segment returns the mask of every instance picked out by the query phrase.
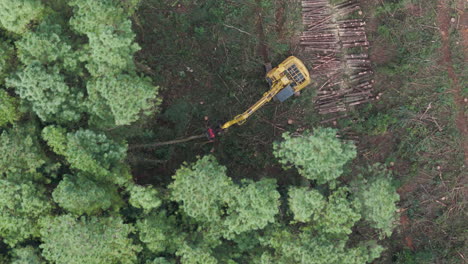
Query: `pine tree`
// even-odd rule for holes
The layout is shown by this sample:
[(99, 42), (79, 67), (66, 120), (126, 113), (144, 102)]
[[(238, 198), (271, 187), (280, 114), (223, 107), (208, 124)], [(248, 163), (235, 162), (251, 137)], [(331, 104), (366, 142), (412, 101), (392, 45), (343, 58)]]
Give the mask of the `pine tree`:
[(146, 263), (144, 264), (175, 264), (175, 261), (170, 261), (163, 257), (159, 257), (155, 258), (156, 259), (149, 261), (151, 260), (146, 261)]
[(314, 224), (314, 229), (324, 234), (333, 238), (338, 238), (343, 237), (343, 238), (352, 233), (352, 228), (354, 225), (361, 217), (358, 210), (359, 206), (356, 202), (348, 199), (349, 191), (347, 187), (340, 187), (331, 193), (328, 198), (328, 201), (324, 209), (319, 214), (319, 219)]
[(32, 105), (32, 109), (42, 121), (48, 121), (60, 123), (73, 122), (78, 121), (81, 117), (81, 103), (83, 99), (83, 93), (78, 89), (68, 86), (60, 72), (59, 68), (55, 67), (50, 68), (46, 68), (39, 64), (34, 63), (29, 65), (22, 70), (17, 72), (15, 76), (7, 79), (6, 84), (8, 87), (15, 88), (17, 94), (23, 99), (27, 101)]
[(346, 246), (347, 239), (336, 240), (332, 240), (325, 236), (307, 231), (297, 232), (293, 234), (283, 227), (272, 232), (263, 243), (274, 249), (274, 255), (266, 251), (262, 256), (262, 260), (266, 263), (276, 263), (287, 264), (291, 263), (310, 264), (359, 264), (368, 263), (379, 257), (383, 249), (374, 242), (362, 243), (354, 247), (350, 248)]
[(50, 64), (59, 61), (64, 64), (65, 68), (72, 71), (77, 65), (77, 56), (73, 51), (68, 39), (66, 38), (62, 28), (59, 24), (55, 24), (49, 19), (41, 23), (34, 31), (30, 31), (24, 34), (20, 40), (15, 43), (18, 50), (18, 57), (25, 66), (37, 62), (44, 64)]
[(364, 219), (369, 222), (371, 227), (375, 228), (381, 231), (383, 236), (390, 236), (396, 225), (397, 217), (397, 209), (396, 204), (399, 200), (399, 196), (396, 192), (396, 189), (391, 180), (391, 173), (383, 166), (377, 163), (376, 165), (368, 167), (360, 177), (351, 184), (353, 187), (353, 195), (358, 203), (360, 204), (360, 212)]
[[(118, 29), (109, 28), (98, 33), (88, 33), (89, 44), (88, 49), (88, 63), (86, 67), (92, 76), (98, 77), (103, 76), (111, 76), (124, 71), (134, 71), (133, 54), (141, 49), (138, 44), (134, 43), (135, 34), (131, 31), (131, 21), (128, 20), (123, 22)], [(114, 32), (119, 32), (118, 34)]]
[(97, 117), (96, 123), (103, 122), (99, 120), (113, 120), (115, 125), (127, 125), (139, 119), (139, 113), (151, 114), (151, 110), (155, 110), (159, 102), (155, 99), (158, 88), (152, 85), (149, 79), (140, 77), (133, 75), (122, 74), (116, 76), (99, 78), (88, 82), (87, 87), (89, 96), (88, 101), (88, 110)]
[(120, 217), (82, 217), (77, 219), (69, 214), (42, 220), (41, 239), (43, 242), (40, 246), (43, 251), (42, 255), (49, 261), (53, 263), (57, 263), (80, 264), (84, 263), (95, 264), (118, 263), (135, 263), (137, 259), (136, 255), (141, 249), (139, 246), (135, 245), (129, 236), (134, 232), (134, 228), (129, 224), (124, 224)]
[(186, 264), (217, 264), (218, 262), (216, 258), (212, 256), (212, 253), (210, 249), (202, 248), (192, 247), (186, 244), (185, 244), (177, 251), (176, 255), (181, 257), (181, 263)]
[(230, 196), (233, 186), (232, 180), (226, 174), (226, 167), (219, 165), (214, 156), (205, 156), (193, 164), (189, 165), (185, 164), (181, 168), (177, 170), (175, 175), (173, 176), (174, 180), (169, 187), (171, 191), (171, 198), (175, 201), (179, 202), (182, 209), (186, 214), (200, 221), (214, 222), (220, 220), (222, 213), (222, 208)]
[(135, 34), (132, 32), (131, 25), (128, 15), (117, 1), (113, 0), (105, 0), (97, 2), (92, 0), (73, 0), (68, 3), (74, 7), (74, 15), (70, 21), (71, 27), (80, 34), (84, 34), (88, 37), (89, 41), (87, 61), (88, 61), (87, 68), (91, 75), (96, 77), (105, 76), (111, 76), (125, 71), (130, 72), (134, 71), (133, 54), (141, 48), (134, 42)]
[(49, 161), (39, 144), (37, 136), (37, 130), (34, 125), (30, 124), (26, 125), (21, 125), (13, 126), (12, 128), (4, 130), (0, 135), (0, 151), (3, 155), (0, 155), (0, 175), (4, 174), (8, 177), (15, 177), (19, 175), (23, 178), (28, 178), (28, 180), (32, 180), (29, 176), (35, 177), (37, 174)]
[(161, 205), (162, 201), (158, 196), (158, 191), (150, 186), (141, 186), (136, 184), (130, 183), (126, 190), (130, 193), (129, 203), (134, 207), (142, 209), (146, 214), (152, 210), (157, 208)]
[(0, 179), (0, 236), (6, 244), (13, 246), (27, 239), (40, 237), (38, 222), (41, 217), (49, 215), (52, 208), (48, 198), (44, 193), (45, 190), (34, 184), (30, 183), (19, 183), (6, 180)]
[(12, 249), (11, 253), (12, 257), (11, 264), (44, 264), (46, 263), (42, 257), (40, 252), (38, 249), (31, 246), (27, 246), (23, 247), (19, 247)]
[(8, 93), (0, 88), (0, 127), (2, 127), (8, 124), (12, 124), (19, 120), (21, 116), (21, 114), (18, 109), (19, 102), (18, 102), (17, 98), (11, 97), (13, 96), (8, 95)]
[(4, 82), (5, 79), (11, 71), (13, 63), (12, 59), (14, 55), (14, 50), (13, 46), (9, 44), (10, 43), (2, 39), (0, 39), (0, 84), (1, 86)]
[(121, 170), (125, 167), (122, 162), (125, 157), (127, 148), (126, 144), (114, 142), (113, 140), (107, 138), (106, 134), (83, 129), (65, 134), (66, 130), (57, 126), (49, 126), (43, 129), (42, 136), (47, 142), (47, 143), (56, 153), (65, 157), (71, 167), (87, 173), (98, 181), (104, 182), (108, 181), (121, 184), (127, 181), (127, 175)]
[(108, 183), (100, 183), (92, 180), (81, 172), (76, 175), (65, 175), (52, 194), (55, 202), (61, 207), (74, 214), (79, 215), (85, 214), (89, 215), (98, 213), (110, 209), (117, 210), (124, 204), (118, 193), (117, 187)]
[(280, 195), (276, 189), (277, 185), (275, 179), (263, 179), (257, 182), (249, 181), (244, 181), (242, 187), (238, 188), (230, 194), (231, 196), (227, 202), (226, 217), (223, 219), (224, 233), (225, 238), (232, 238), (233, 235), (240, 234), (247, 231), (262, 229), (270, 223), (274, 223), (276, 221), (275, 216), (279, 211), (279, 201)]
[(326, 205), (326, 199), (319, 191), (314, 189), (310, 189), (306, 187), (291, 187), (288, 193), (289, 197), (288, 202), (290, 210), (292, 211), (294, 216), (294, 220), (305, 223), (311, 221), (320, 221), (322, 215), (320, 214)]
[(174, 215), (168, 216), (166, 211), (157, 212), (159, 213), (154, 212), (137, 221), (136, 226), (138, 230), (140, 241), (144, 242), (147, 248), (154, 253), (165, 253), (174, 254), (177, 249), (183, 241), (184, 237), (184, 234), (177, 225), (176, 219)]
[(288, 133), (283, 134), (284, 141), (274, 144), (274, 154), (283, 165), (296, 167), (300, 174), (305, 178), (317, 181), (318, 185), (333, 181), (343, 173), (343, 166), (349, 161), (356, 157), (356, 149), (354, 145), (350, 143), (342, 142), (336, 138), (336, 130), (328, 128), (316, 128), (313, 134), (307, 131), (302, 135), (293, 137)]
[(44, 12), (44, 5), (38, 0), (0, 0), (0, 25), (7, 30), (15, 33), (20, 34), (26, 31), (29, 23), (34, 20), (39, 20), (42, 16)]

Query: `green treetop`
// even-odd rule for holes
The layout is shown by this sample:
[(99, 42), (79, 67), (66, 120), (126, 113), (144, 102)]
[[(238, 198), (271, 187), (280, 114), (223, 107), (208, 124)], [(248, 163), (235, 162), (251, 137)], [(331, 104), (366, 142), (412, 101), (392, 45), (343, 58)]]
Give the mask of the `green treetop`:
[(58, 122), (59, 123), (78, 121), (81, 117), (80, 105), (83, 99), (83, 94), (78, 89), (68, 86), (64, 78), (60, 73), (58, 67), (46, 68), (38, 64), (31, 64), (22, 70), (17, 72), (15, 76), (6, 80), (6, 85), (15, 89), (17, 94), (23, 99), (31, 103), (33, 110), (42, 121)]
[(175, 264), (175, 261), (170, 261), (163, 257), (158, 257), (151, 261), (149, 260), (144, 264)]
[(83, 129), (65, 134), (66, 131), (62, 128), (55, 126), (49, 126), (43, 129), (42, 135), (52, 149), (58, 154), (65, 156), (71, 167), (82, 171), (102, 181), (109, 180), (115, 182), (119, 180), (114, 177), (126, 177), (119, 171), (115, 171), (121, 164), (125, 157), (127, 148), (125, 144), (120, 144), (108, 138), (105, 134)]
[(117, 187), (108, 183), (102, 183), (96, 182), (88, 178), (85, 174), (80, 173), (76, 175), (65, 175), (64, 177), (52, 194), (55, 202), (68, 211), (77, 215), (87, 214), (89, 215), (98, 213), (111, 208), (115, 210), (122, 206), (123, 202), (118, 193)]
[(302, 135), (298, 136), (293, 136), (288, 133), (283, 134), (284, 141), (274, 144), (274, 154), (278, 159), (280, 163), (289, 166), (293, 166), (297, 168), (300, 174), (304, 177), (312, 180), (316, 180), (318, 184), (323, 184), (334, 180), (343, 174), (343, 166), (349, 161), (356, 157), (356, 147), (351, 143), (343, 142), (336, 138), (336, 130), (328, 128), (316, 128), (313, 134), (306, 132)]
[(217, 264), (218, 262), (216, 258), (212, 256), (212, 254), (211, 250), (204, 248), (192, 247), (186, 244), (184, 244), (176, 253), (176, 255), (181, 257), (181, 263), (186, 264)]
[(172, 199), (180, 203), (183, 210), (186, 214), (200, 221), (217, 221), (223, 213), (222, 208), (228, 199), (233, 187), (232, 180), (226, 174), (226, 167), (219, 165), (214, 156), (205, 156), (192, 165), (183, 165), (176, 173), (173, 177), (175, 181), (169, 187)]
[(92, 76), (98, 77), (101, 76), (110, 76), (125, 71), (133, 72), (135, 68), (133, 60), (133, 54), (141, 49), (134, 41), (135, 35), (131, 28), (131, 21), (128, 20), (123, 22), (118, 29), (109, 28), (98, 33), (88, 33), (89, 44), (88, 49), (88, 63), (86, 67)]
[(133, 54), (141, 48), (134, 42), (135, 35), (131, 28), (131, 23), (127, 14), (118, 1), (112, 0), (105, 0), (97, 2), (93, 0), (73, 0), (68, 3), (74, 7), (74, 15), (70, 21), (71, 27), (80, 34), (86, 34), (89, 40), (87, 68), (91, 75), (96, 77), (103, 76), (109, 76), (121, 73), (123, 71), (134, 71)]
[(325, 198), (319, 191), (314, 189), (310, 189), (306, 187), (291, 187), (288, 192), (289, 196), (288, 202), (289, 206), (294, 216), (294, 220), (301, 222), (318, 221), (320, 220), (322, 211), (325, 207), (327, 202)]
[(21, 39), (15, 43), (18, 50), (18, 57), (24, 65), (28, 65), (34, 62), (38, 62), (42, 64), (49, 64), (58, 61), (65, 62), (66, 68), (74, 68), (76, 65), (76, 57), (73, 52), (71, 45), (66, 38), (61, 26), (49, 20), (46, 20), (39, 25), (34, 31), (30, 31), (23, 35)]
[(345, 237), (351, 233), (351, 229), (354, 225), (361, 217), (359, 213), (359, 204), (353, 201), (347, 199), (348, 193), (348, 189), (344, 187), (341, 187), (332, 192), (328, 198), (324, 197), (321, 193), (314, 189), (300, 188), (294, 187), (289, 190), (289, 206), (294, 215), (294, 219), (300, 222), (311, 223), (311, 227), (321, 233), (335, 237)]
[(18, 183), (0, 179), (0, 236), (6, 244), (13, 246), (27, 239), (39, 237), (39, 229), (38, 222), (40, 218), (49, 214), (52, 208), (48, 198), (44, 195), (44, 191), (36, 185), (31, 183)]
[(279, 201), (280, 195), (276, 189), (277, 185), (275, 179), (263, 179), (257, 182), (244, 181), (243, 186), (232, 192), (227, 204), (226, 216), (223, 222), (224, 237), (231, 238), (233, 235), (248, 231), (263, 229), (267, 224), (275, 222), (275, 216), (279, 211)]
[(382, 166), (378, 164), (368, 168), (364, 176), (352, 183), (353, 196), (360, 205), (361, 211), (360, 211), (364, 219), (370, 223), (371, 227), (381, 230), (382, 234), (386, 236), (390, 236), (396, 224), (397, 217), (396, 210), (397, 212), (396, 202), (399, 201), (399, 196), (396, 192), (396, 187), (392, 184), (390, 172)]
[(363, 243), (351, 248), (346, 246), (346, 240), (331, 240), (323, 235), (307, 232), (292, 233), (282, 228), (282, 230), (276, 230), (264, 243), (274, 249), (274, 254), (271, 254), (267, 251), (263, 254), (261, 263), (289, 264), (293, 263), (304, 264), (358, 264), (369, 263), (376, 258), (378, 258), (383, 250), (383, 248), (375, 244), (375, 242)]
[(20, 34), (26, 31), (28, 25), (32, 20), (36, 20), (40, 19), (44, 11), (44, 7), (40, 0), (0, 0), (0, 25), (7, 30), (15, 33)]
[(128, 224), (124, 224), (120, 217), (82, 217), (78, 219), (70, 215), (62, 215), (42, 221), (41, 238), (43, 242), (40, 246), (43, 250), (42, 254), (46, 259), (52, 263), (80, 264), (84, 263), (93, 264), (122, 263), (122, 264), (135, 263), (137, 259), (136, 255), (141, 249), (139, 246), (135, 245), (129, 235), (134, 232), (134, 228)]
[(127, 187), (127, 189), (130, 195), (129, 202), (133, 207), (140, 208), (145, 212), (149, 212), (154, 209), (158, 208), (162, 202), (158, 195), (158, 191), (150, 186), (142, 186), (132, 183)]
[(178, 247), (179, 247), (183, 240), (184, 233), (178, 228), (175, 216), (168, 216), (166, 211), (162, 211), (157, 213), (152, 213), (137, 221), (136, 226), (139, 232), (140, 241), (144, 242), (149, 250), (154, 253), (167, 253), (174, 254)]
[(5, 79), (8, 75), (12, 67), (13, 63), (12, 59), (15, 52), (13, 46), (8, 43), (9, 42), (2, 40), (4, 39), (0, 39), (0, 85), (3, 84)]
[(74, 8), (74, 15), (70, 20), (70, 24), (73, 29), (79, 33), (85, 34), (90, 33), (98, 33), (110, 27), (116, 29), (122, 22), (126, 21), (128, 16), (125, 13), (119, 2), (115, 0), (102, 0), (98, 2), (91, 0), (72, 0), (67, 3)]
[(46, 263), (41, 256), (40, 252), (38, 249), (31, 246), (28, 246), (24, 247), (13, 248), (11, 253), (12, 257), (11, 264), (44, 264)]
[(12, 124), (16, 122), (21, 116), (21, 114), (18, 109), (19, 101), (18, 99), (11, 96), (4, 90), (0, 88), (0, 127), (2, 127), (8, 124)]
[(317, 231), (328, 235), (332, 237), (343, 237), (352, 233), (351, 229), (357, 221), (359, 221), (361, 217), (358, 210), (359, 206), (355, 201), (351, 201), (347, 198), (350, 193), (346, 187), (340, 187), (333, 192), (328, 198), (328, 202), (323, 211), (320, 212), (320, 217), (315, 223), (314, 227)]
[(139, 119), (139, 114), (142, 113), (148, 114), (155, 109), (159, 102), (155, 100), (158, 88), (152, 85), (149, 79), (140, 77), (136, 75), (121, 74), (116, 76), (108, 77), (104, 77), (92, 80), (87, 83), (87, 88), (89, 96), (88, 101), (88, 110), (97, 117), (96, 123), (113, 120), (115, 125), (127, 125)]
[(17, 125), (0, 133), (0, 151), (2, 154), (0, 157), (0, 175), (4, 174), (12, 176), (15, 175), (24, 175), (22, 176), (33, 175), (49, 161), (40, 147), (37, 137), (37, 129), (32, 125)]

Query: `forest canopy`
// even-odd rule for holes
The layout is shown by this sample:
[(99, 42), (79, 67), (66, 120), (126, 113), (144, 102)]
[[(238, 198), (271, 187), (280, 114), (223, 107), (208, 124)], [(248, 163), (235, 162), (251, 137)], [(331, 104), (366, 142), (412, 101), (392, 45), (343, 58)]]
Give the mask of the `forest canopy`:
[[(257, 40), (251, 40), (248, 35), (225, 25), (240, 22), (241, 17), (252, 17), (252, 10), (230, 6), (223, 1), (181, 1), (177, 9), (158, 0), (153, 17), (157, 24), (151, 31), (140, 32), (152, 22), (144, 15), (148, 7), (136, 0), (76, 0), (70, 1), (0, 0), (0, 181), (0, 263), (260, 263), (346, 264), (371, 263), (386, 249), (378, 242), (391, 235), (395, 226), (398, 196), (391, 172), (383, 165), (359, 166), (353, 163), (358, 157), (355, 143), (337, 136), (337, 130), (318, 126), (302, 131), (285, 131), (270, 139), (263, 153), (250, 152), (239, 144), (252, 144), (237, 134), (220, 139), (221, 144), (233, 150), (216, 152), (217, 142), (194, 143), (182, 150), (168, 145), (139, 152), (131, 146), (155, 140), (173, 139), (195, 131), (190, 122), (214, 110), (203, 109), (205, 101), (173, 98), (192, 89), (190, 82), (202, 82), (217, 91), (227, 85), (216, 78), (222, 73), (228, 83), (238, 83), (242, 89), (258, 64), (259, 58), (247, 63), (247, 58), (232, 59), (243, 49), (254, 51)], [(153, 58), (144, 56), (152, 49), (154, 57), (165, 56), (158, 66), (147, 66)], [(275, 56), (282, 57), (286, 44), (276, 43)], [(214, 79), (208, 80), (189, 76), (194, 70)], [(212, 52), (213, 61), (205, 66), (192, 66), (197, 60), (201, 65), (211, 58), (206, 51)], [(259, 1), (265, 10), (272, 6), (271, 1)], [(234, 100), (235, 93), (224, 90), (224, 96)], [(207, 93), (205, 100), (220, 101)], [(216, 68), (220, 72), (208, 73), (208, 67)], [(203, 91), (193, 90), (196, 96), (206, 95)], [(253, 30), (256, 21), (246, 21)], [(173, 23), (173, 33), (164, 28)], [(258, 1), (247, 1), (249, 5), (256, 5)], [(190, 16), (184, 7), (193, 9)], [(224, 49), (212, 48), (219, 43)], [(235, 40), (228, 38), (235, 32)]]

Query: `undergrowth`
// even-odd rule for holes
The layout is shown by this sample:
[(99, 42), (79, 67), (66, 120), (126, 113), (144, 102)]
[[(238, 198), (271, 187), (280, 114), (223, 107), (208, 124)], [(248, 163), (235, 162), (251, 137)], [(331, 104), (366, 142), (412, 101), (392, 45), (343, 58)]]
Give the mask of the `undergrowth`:
[[(369, 20), (378, 25), (369, 32), (372, 48), (371, 55), (374, 62), (376, 85), (376, 93), (381, 93), (381, 99), (359, 109), (352, 114), (351, 118), (340, 122), (339, 126), (355, 132), (363, 139), (360, 148), (365, 154), (363, 159), (378, 161), (385, 163), (395, 171), (402, 187), (400, 193), (402, 200), (400, 206), (404, 214), (409, 216), (411, 223), (411, 230), (403, 230), (388, 241), (390, 249), (382, 263), (392, 262), (401, 263), (459, 263), (460, 259), (459, 252), (463, 252), (463, 235), (465, 228), (463, 211), (466, 205), (461, 181), (464, 169), (464, 158), (461, 143), (462, 137), (456, 127), (455, 122), (457, 109), (451, 92), (452, 84), (445, 66), (441, 62), (441, 39), (436, 23), (437, 1), (403, 0), (369, 4), (364, 7)], [(466, 82), (460, 49), (456, 42), (458, 38), (456, 31), (452, 29), (451, 36), (456, 70), (462, 77), (461, 85)], [(416, 251), (409, 250), (402, 242), (407, 235), (412, 236)]]

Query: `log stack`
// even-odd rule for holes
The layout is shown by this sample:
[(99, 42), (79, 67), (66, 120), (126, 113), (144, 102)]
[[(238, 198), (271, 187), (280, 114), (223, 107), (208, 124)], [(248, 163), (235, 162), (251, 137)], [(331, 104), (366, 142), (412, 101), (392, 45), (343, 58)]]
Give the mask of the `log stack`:
[[(318, 90), (315, 105), (320, 114), (329, 114), (349, 111), (355, 106), (373, 100), (372, 88), (374, 82), (371, 64), (367, 50), (369, 45), (365, 29), (365, 20), (358, 18), (349, 19), (350, 14), (363, 14), (357, 0), (348, 0), (336, 5), (330, 4), (329, 0), (302, 0), (303, 22), (306, 28), (301, 37), (301, 42), (306, 63), (311, 65), (311, 74), (317, 80), (323, 80), (323, 84)], [(330, 118), (331, 121), (337, 118)]]

